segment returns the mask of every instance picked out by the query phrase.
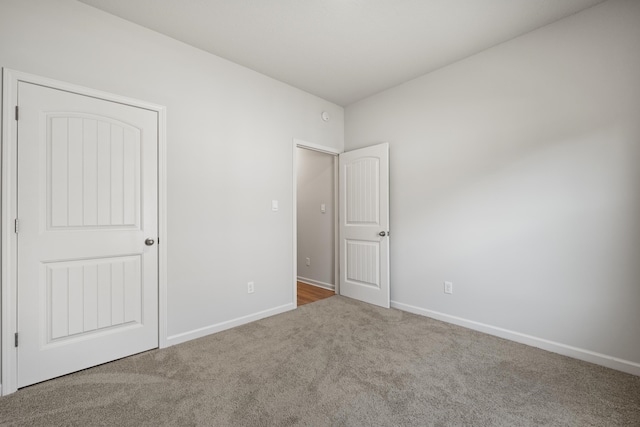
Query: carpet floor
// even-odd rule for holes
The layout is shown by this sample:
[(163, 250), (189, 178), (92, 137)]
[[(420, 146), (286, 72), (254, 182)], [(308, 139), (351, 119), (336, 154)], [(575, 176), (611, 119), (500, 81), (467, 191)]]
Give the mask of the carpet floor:
[(398, 426), (640, 426), (640, 377), (630, 375), (398, 310), (380, 308), (336, 296), (276, 316), (165, 349), (150, 351), (26, 388), (0, 399), (0, 425), (49, 426), (93, 426)]

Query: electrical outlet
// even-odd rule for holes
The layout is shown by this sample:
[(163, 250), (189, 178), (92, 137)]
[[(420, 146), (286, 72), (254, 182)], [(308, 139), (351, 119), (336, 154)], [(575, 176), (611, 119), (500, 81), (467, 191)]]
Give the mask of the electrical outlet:
[(249, 281), (247, 285), (247, 291), (249, 294), (254, 293), (254, 283), (253, 281)]
[(306, 259), (306, 266), (310, 266), (311, 262), (310, 258), (308, 256)]
[(445, 281), (444, 284), (444, 293), (451, 294), (453, 293), (453, 286), (452, 282)]

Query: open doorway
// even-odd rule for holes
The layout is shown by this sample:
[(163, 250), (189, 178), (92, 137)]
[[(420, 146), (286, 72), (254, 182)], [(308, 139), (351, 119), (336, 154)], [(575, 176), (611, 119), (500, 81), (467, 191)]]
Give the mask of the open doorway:
[[(386, 308), (390, 306), (389, 239), (389, 143), (381, 143), (342, 153), (334, 149), (294, 140), (293, 149), (293, 218), (293, 302), (297, 304), (297, 283), (299, 279), (319, 288), (333, 289), (335, 293)], [(305, 248), (297, 248), (305, 240), (298, 228), (299, 224), (298, 215), (299, 210), (298, 195), (304, 198), (317, 191), (310, 186), (304, 191), (304, 183), (298, 184), (298, 173), (305, 173), (305, 166), (298, 166), (299, 148), (330, 156), (333, 160), (333, 247), (334, 271), (332, 283), (310, 277), (307, 267), (314, 265), (313, 259), (305, 253)], [(312, 212), (319, 208), (321, 214), (328, 215), (330, 210), (325, 202), (315, 199), (309, 206)]]
[(302, 305), (332, 296), (337, 290), (337, 258), (336, 254), (337, 228), (336, 220), (337, 214), (337, 153), (330, 153), (299, 144), (295, 145), (296, 184), (296, 294), (297, 306)]

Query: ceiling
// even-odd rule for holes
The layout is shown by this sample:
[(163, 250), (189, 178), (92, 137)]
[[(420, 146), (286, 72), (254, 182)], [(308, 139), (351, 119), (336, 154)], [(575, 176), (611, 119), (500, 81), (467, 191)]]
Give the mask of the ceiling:
[(193, 0), (78, 0), (85, 3), (244, 66), (340, 105), (345, 106), (373, 94), (402, 83), (599, 3), (604, 0)]

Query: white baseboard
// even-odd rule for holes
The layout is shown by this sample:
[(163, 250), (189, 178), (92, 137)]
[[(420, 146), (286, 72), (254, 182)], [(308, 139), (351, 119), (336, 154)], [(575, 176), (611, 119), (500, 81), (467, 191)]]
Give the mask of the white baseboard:
[(391, 301), (391, 307), (401, 310), (457, 325), (488, 334), (552, 352), (610, 368), (638, 376), (640, 376), (640, 364), (599, 353), (532, 336), (509, 330), (438, 312), (393, 301)]
[(335, 291), (335, 285), (303, 277), (298, 276), (296, 280), (310, 285), (311, 285), (330, 290)]
[(286, 312), (294, 309), (297, 307), (292, 303), (259, 312), (223, 322), (182, 333), (167, 337), (167, 346), (171, 346), (219, 332), (238, 326), (268, 317)]

